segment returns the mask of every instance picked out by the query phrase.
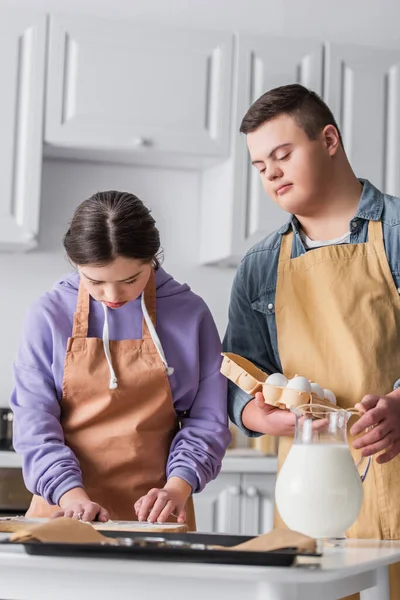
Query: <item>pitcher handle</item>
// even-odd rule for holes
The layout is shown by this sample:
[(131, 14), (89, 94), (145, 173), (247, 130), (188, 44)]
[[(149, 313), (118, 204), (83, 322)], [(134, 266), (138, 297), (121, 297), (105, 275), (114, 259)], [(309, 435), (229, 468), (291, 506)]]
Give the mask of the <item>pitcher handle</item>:
[(361, 475), (360, 471), (359, 473), (361, 479), (362, 484), (365, 480), (369, 471), (372, 460), (372, 456), (367, 457), (363, 456), (362, 456), (355, 466), (359, 472), (359, 467), (363, 462), (366, 458), (367, 459), (367, 463), (363, 473)]
[[(361, 456), (359, 460), (355, 465), (358, 471), (360, 465), (363, 463), (364, 459), (368, 458), (367, 463), (363, 474), (359, 473), (362, 482), (363, 484), (365, 480), (371, 465), (372, 460), (372, 456), (367, 457)], [(352, 408), (348, 410), (348, 412), (354, 415), (362, 416), (364, 413), (357, 409), (353, 408)], [(365, 430), (367, 432), (373, 429), (373, 426), (369, 427)]]

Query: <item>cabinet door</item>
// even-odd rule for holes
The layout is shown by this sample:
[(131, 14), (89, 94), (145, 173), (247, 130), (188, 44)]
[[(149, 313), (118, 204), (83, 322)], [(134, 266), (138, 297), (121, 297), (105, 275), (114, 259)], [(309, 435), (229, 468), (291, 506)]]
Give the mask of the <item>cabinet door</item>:
[(1, 166), (0, 189), (0, 252), (33, 248), (36, 244), (36, 236), (38, 232), (42, 153), (43, 96), (44, 82), (46, 33), (46, 15), (24, 10), (20, 12), (4, 11), (0, 12), (0, 71), (2, 78), (0, 101), (0, 160)]
[(265, 533), (273, 529), (274, 509), (274, 495), (276, 478), (276, 474), (267, 474), (248, 474), (242, 476), (242, 492), (241, 515), (241, 533), (245, 535), (257, 535)]
[(61, 147), (99, 149), (174, 152), (213, 156), (229, 155), (229, 142), (233, 35), (226, 33), (171, 30), (137, 26), (133, 23), (71, 17), (55, 17), (51, 19), (45, 137), (47, 143)]
[(235, 267), (248, 249), (267, 235), (280, 227), (290, 217), (282, 210), (267, 195), (263, 189), (258, 171), (253, 167), (248, 153), (245, 136), (239, 134), (240, 123), (251, 104), (262, 94), (272, 88), (298, 82), (321, 94), (323, 45), (316, 42), (304, 40), (274, 39), (267, 36), (240, 36), (238, 40), (237, 69), (237, 82), (234, 91), (236, 101), (233, 121), (232, 156), (224, 165), (215, 167), (202, 174), (201, 209), (201, 222), (202, 234), (200, 252), (201, 263)]
[[(322, 45), (318, 42), (299, 40), (277, 40), (261, 37), (243, 37), (239, 39), (238, 90), (238, 110), (237, 131), (239, 129), (241, 121), (251, 104), (266, 91), (279, 86), (294, 83), (300, 83), (320, 93), (322, 77)], [(236, 167), (235, 172), (233, 226), (233, 239), (240, 242), (239, 252), (241, 255), (252, 245), (281, 226), (288, 218), (288, 214), (281, 210), (266, 194), (261, 184), (259, 172), (252, 166), (244, 135), (237, 139), (235, 158)]]
[(328, 44), (326, 53), (325, 86), (324, 97), (334, 114), (342, 133), (345, 149), (356, 175), (368, 179), (379, 188), (394, 195), (400, 195), (400, 156), (399, 152), (400, 136), (400, 80), (399, 76), (400, 58), (400, 51), (377, 49), (347, 45)]
[(194, 501), (196, 516), (197, 530), (201, 532), (212, 532), (236, 534), (240, 534), (240, 505), (241, 499), (240, 474), (225, 474), (221, 473), (217, 479), (209, 483), (203, 492), (194, 495)]

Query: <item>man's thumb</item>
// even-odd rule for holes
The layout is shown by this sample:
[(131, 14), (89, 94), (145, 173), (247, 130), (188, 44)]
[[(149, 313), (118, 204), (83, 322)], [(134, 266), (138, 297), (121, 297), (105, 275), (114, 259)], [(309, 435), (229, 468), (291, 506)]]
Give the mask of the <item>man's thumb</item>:
[(357, 403), (355, 407), (362, 411), (363, 412), (373, 409), (371, 408), (375, 408), (381, 396), (370, 394), (365, 396), (364, 397), (361, 402), (362, 403)]

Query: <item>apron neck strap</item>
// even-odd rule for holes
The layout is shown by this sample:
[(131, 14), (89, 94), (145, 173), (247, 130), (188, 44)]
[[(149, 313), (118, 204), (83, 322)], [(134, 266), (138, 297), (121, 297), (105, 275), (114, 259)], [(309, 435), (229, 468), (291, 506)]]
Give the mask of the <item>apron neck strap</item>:
[(286, 260), (286, 261), (291, 259), (292, 252), (293, 238), (293, 230), (291, 230), (285, 234), (282, 235), (280, 250), (279, 262), (283, 261), (281, 260)]
[(370, 220), (368, 226), (368, 242), (378, 242), (383, 240), (383, 236), (382, 225), (381, 221), (376, 221)]
[[(293, 230), (290, 231), (283, 235), (282, 235), (280, 251), (280, 261), (285, 260), (290, 260), (292, 255), (293, 235)], [(370, 220), (368, 226), (368, 242), (374, 243), (375, 242), (379, 242), (383, 240), (383, 236), (382, 225), (381, 221), (376, 221)]]
[[(147, 284), (144, 290), (144, 300), (147, 310), (154, 328), (156, 327), (156, 281), (155, 272), (153, 268)], [(152, 339), (150, 332), (144, 317), (143, 316), (142, 327), (142, 339)]]
[(80, 280), (77, 304), (76, 311), (74, 315), (74, 319), (72, 337), (75, 338), (87, 338), (89, 319), (89, 313), (90, 297), (89, 293)]

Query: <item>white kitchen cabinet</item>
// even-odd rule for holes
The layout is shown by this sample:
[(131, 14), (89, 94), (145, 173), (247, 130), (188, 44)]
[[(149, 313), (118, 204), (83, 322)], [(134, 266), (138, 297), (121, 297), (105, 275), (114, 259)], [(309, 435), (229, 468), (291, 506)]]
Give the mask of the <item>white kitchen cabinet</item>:
[(379, 188), (393, 195), (400, 195), (400, 154), (399, 150), (400, 140), (400, 80), (399, 76), (400, 60), (400, 51), (346, 45), (328, 44), (325, 57), (325, 82), (324, 97), (334, 114), (342, 133), (345, 149), (356, 175), (368, 179)]
[(238, 36), (237, 79), (235, 91), (236, 109), (233, 120), (232, 149), (230, 160), (223, 165), (210, 168), (202, 174), (201, 222), (202, 232), (200, 260), (203, 264), (218, 264), (222, 266), (236, 266), (240, 259), (251, 246), (278, 228), (288, 219), (288, 215), (277, 206), (266, 194), (262, 187), (258, 171), (252, 166), (247, 149), (245, 137), (238, 133), (241, 121), (251, 104), (264, 92), (274, 87), (297, 82), (313, 89), (321, 94), (322, 82), (323, 44), (318, 42), (303, 40), (273, 39), (267, 36)]
[(203, 532), (213, 532), (239, 534), (241, 533), (240, 521), (241, 501), (241, 479), (240, 474), (225, 474), (221, 473), (216, 479), (208, 484), (203, 492), (194, 496), (197, 530)]
[(36, 246), (39, 222), (42, 151), (43, 97), (45, 71), (46, 15), (26, 10), (19, 12), (1, 10), (0, 16), (0, 70), (2, 81), (0, 100), (0, 160), (1, 166), (0, 189), (0, 251), (18, 251), (31, 249)]
[(241, 526), (242, 532), (247, 535), (257, 535), (265, 533), (273, 529), (274, 513), (274, 496), (275, 490), (276, 474), (267, 474), (246, 474), (242, 476)]
[(51, 16), (45, 134), (46, 143), (57, 147), (114, 151), (134, 151), (138, 153), (178, 153), (202, 156), (228, 156), (229, 152), (233, 35), (229, 33), (190, 31), (141, 26), (131, 22), (116, 22), (93, 18)]
[(275, 458), (258, 457), (253, 459), (245, 458), (239, 460), (240, 471), (236, 471), (229, 464), (232, 460), (228, 457), (223, 460), (222, 472), (216, 479), (208, 484), (203, 492), (194, 495), (194, 501), (196, 514), (197, 530), (202, 531), (249, 535), (256, 535), (268, 532), (273, 529), (274, 510), (274, 497), (277, 463)]

